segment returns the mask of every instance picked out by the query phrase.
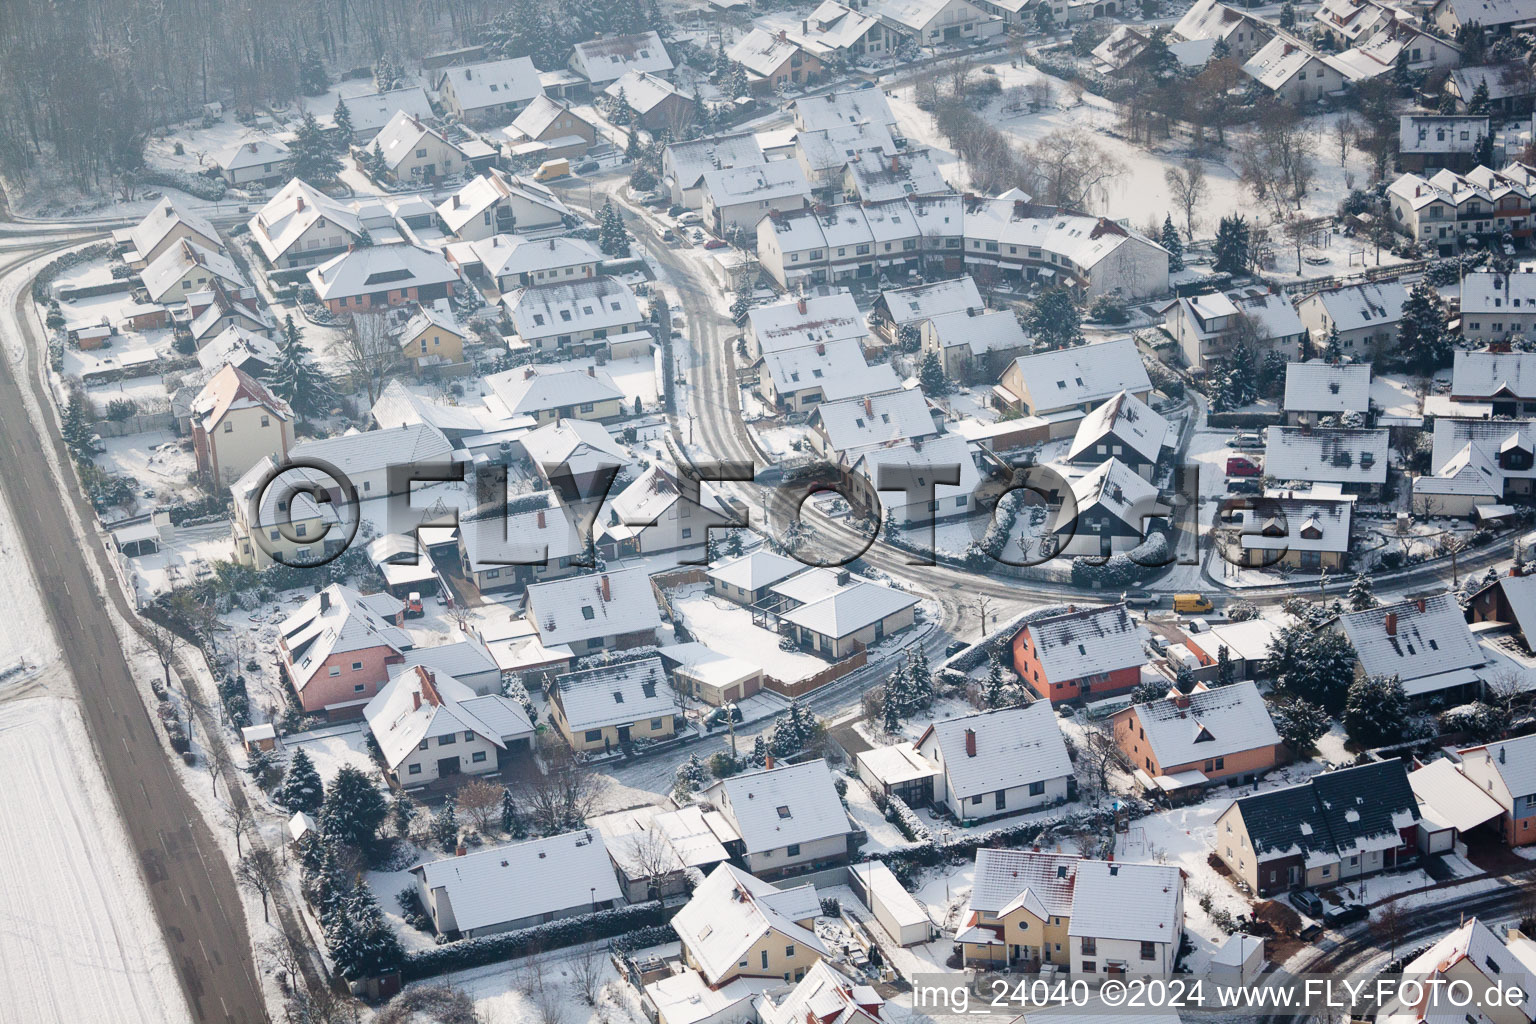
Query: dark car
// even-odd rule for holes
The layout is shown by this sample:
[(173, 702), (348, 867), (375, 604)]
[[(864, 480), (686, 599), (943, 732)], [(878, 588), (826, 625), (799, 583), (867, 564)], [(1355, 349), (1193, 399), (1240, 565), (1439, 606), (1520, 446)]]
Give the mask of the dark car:
[(945, 657), (951, 657), (967, 649), (971, 645), (964, 641), (954, 640), (945, 648)]
[(1257, 494), (1261, 492), (1261, 488), (1259, 482), (1252, 479), (1236, 479), (1227, 481), (1227, 492), (1238, 494)]
[(1325, 922), (1329, 927), (1340, 928), (1350, 924), (1368, 919), (1369, 915), (1368, 907), (1358, 904), (1345, 903), (1341, 906), (1327, 909), (1323, 916)]
[(1304, 890), (1297, 890), (1288, 894), (1288, 901), (1297, 909), (1313, 918), (1323, 919), (1325, 913), (1325, 909), (1321, 899), (1314, 893)]
[(686, 212), (686, 207), (679, 205), (672, 205), (667, 211), (667, 215), (674, 218)]
[(586, 161), (576, 166), (576, 172), (580, 174), (592, 173), (598, 171), (600, 165), (595, 161)]

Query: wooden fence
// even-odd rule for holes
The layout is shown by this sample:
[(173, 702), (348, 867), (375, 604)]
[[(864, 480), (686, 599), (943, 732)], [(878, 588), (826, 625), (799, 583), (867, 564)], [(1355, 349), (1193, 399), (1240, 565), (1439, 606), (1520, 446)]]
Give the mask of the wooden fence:
[(796, 698), (828, 684), (865, 665), (868, 658), (867, 651), (861, 650), (850, 657), (832, 665), (810, 677), (793, 682), (785, 682), (765, 674), (764, 687), (789, 698)]

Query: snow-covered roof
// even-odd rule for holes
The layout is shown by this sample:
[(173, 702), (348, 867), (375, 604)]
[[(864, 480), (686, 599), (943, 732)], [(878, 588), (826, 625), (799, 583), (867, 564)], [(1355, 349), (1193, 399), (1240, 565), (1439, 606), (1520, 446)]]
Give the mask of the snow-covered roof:
[(809, 196), (810, 186), (798, 161), (780, 160), (753, 165), (741, 165), (724, 169), (707, 170), (703, 177), (704, 190), (716, 207), (726, 207), (748, 203), (764, 203), (795, 196)]
[(264, 135), (247, 135), (241, 139), (230, 143), (215, 153), (214, 160), (217, 165), (226, 170), (237, 170), (269, 164), (281, 164), (292, 158), (288, 146), (278, 139)]
[(618, 78), (630, 70), (664, 75), (675, 66), (656, 31), (649, 31), (638, 34), (611, 36), (576, 43), (571, 60), (571, 66), (596, 86)]
[(1501, 395), (1517, 398), (1536, 398), (1536, 352), (1503, 352), (1458, 350), (1454, 353), (1452, 396), (1459, 400), (1493, 398)]
[(1368, 675), (1400, 678), (1407, 693), (1413, 697), (1453, 684), (1448, 674), (1470, 675), (1487, 660), (1469, 628), (1453, 594), (1443, 593), (1424, 598), (1412, 599), (1361, 611), (1342, 613), (1338, 623), (1353, 644), (1362, 670)]
[(659, 657), (653, 656), (562, 675), (555, 680), (552, 696), (559, 704), (572, 731), (579, 732), (655, 718), (669, 717), (680, 711)]
[(1251, 526), (1258, 528), (1245, 530), (1241, 536), (1241, 544), (1244, 549), (1266, 551), (1276, 550), (1346, 552), (1350, 549), (1354, 501), (1342, 499), (1331, 500), (1306, 496), (1282, 497), (1270, 496), (1257, 505)]
[(1474, 750), (1486, 754), (1488, 766), (1497, 773), (1512, 799), (1536, 793), (1536, 734), (1492, 742), (1478, 748), (1466, 748), (1461, 751), (1463, 757)]
[(594, 903), (620, 902), (623, 898), (601, 832), (587, 829), (510, 845), (489, 847), (461, 856), (419, 864), (410, 870), (419, 876), (428, 891), (442, 890), (451, 908), (454, 923), (460, 931), (472, 931), (552, 913), (591, 908)]
[(494, 169), (488, 173), (479, 175), (438, 206), (437, 213), (450, 232), (456, 233), (471, 221), (481, 217), (485, 211), (502, 202), (524, 202), (541, 209), (557, 219), (569, 214), (569, 209), (545, 186), (520, 175), (509, 175)]
[(847, 637), (917, 604), (917, 597), (884, 585), (865, 581), (854, 581), (828, 595), (781, 614), (781, 619), (816, 633), (835, 638)]
[(364, 475), (398, 465), (414, 465), (448, 461), (453, 449), (445, 436), (433, 425), (422, 423), (395, 428), (353, 433), (295, 444), (290, 453), (291, 460), (314, 459), (335, 467), (354, 480), (361, 479)]
[(364, 717), (390, 769), (394, 770), (421, 744), (433, 738), (470, 731), (504, 750), (510, 740), (533, 737), (533, 728), (520, 704), (498, 694), (481, 698), (451, 675), (416, 666), (397, 673), (364, 708)]
[[(421, 118), (431, 118), (434, 114), (425, 88), (410, 87), (383, 92), (339, 98), (346, 109), (355, 133), (364, 137), (377, 132), (399, 111)], [(333, 114), (333, 109), (314, 109), (317, 118), (329, 121)]]
[(141, 277), (151, 301), (161, 301), (184, 279), (201, 269), (208, 281), (216, 278), (235, 288), (245, 287), (248, 283), (235, 262), (219, 251), (209, 249), (183, 237), (179, 242), (169, 247), (143, 270)]
[[(1451, 70), (1448, 85), (1465, 102), (1469, 102), (1480, 86), (1486, 86), (1490, 101), (1528, 96), (1534, 91), (1529, 75), (1522, 72), (1520, 64), (1516, 62), (1469, 67), (1459, 67)], [(1480, 4), (1491, 0), (1474, 0)]]
[(856, 453), (863, 450), (905, 440), (931, 438), (940, 433), (921, 389), (903, 389), (838, 401), (824, 401), (812, 412), (810, 421), (813, 427), (819, 427), (826, 436), (830, 449), (839, 453)]
[(756, 1004), (763, 1024), (804, 1024), (813, 1020), (817, 1024), (879, 1024), (885, 1000), (868, 983), (854, 980), (822, 960), (818, 960), (788, 994), (776, 1003), (770, 995), (762, 996)]
[(1246, 23), (1257, 28), (1261, 23), (1245, 13), (1218, 0), (1197, 0), (1171, 29), (1171, 36), (1186, 40), (1194, 40), (1226, 38), (1240, 26)]
[(1400, 118), (1400, 152), (1408, 154), (1474, 153), (1481, 142), (1489, 134), (1489, 119), (1487, 115), (1404, 114)]
[(661, 622), (650, 580), (643, 566), (629, 569), (580, 575), (530, 585), (527, 589), (528, 619), (533, 622), (545, 644), (565, 644), (603, 637), (656, 630)]
[(1484, 271), (1464, 275), (1462, 279), (1460, 308), (1463, 319), (1472, 314), (1512, 313), (1517, 311), (1536, 312), (1536, 273), (1525, 272), (1508, 274)]
[(484, 108), (528, 102), (543, 93), (540, 73), (528, 56), (444, 68), (438, 73), (437, 86), (439, 92), (449, 85), (460, 108), (468, 114)]
[(1419, 803), (1421, 812), (1425, 819), (1441, 827), (1450, 827), (1464, 833), (1503, 814), (1501, 806), (1474, 782), (1466, 777), (1452, 760), (1443, 757), (1409, 773), (1408, 780)]
[(804, 763), (745, 773), (720, 780), (704, 791), (704, 799), (710, 800), (726, 815), (743, 840), (746, 854), (759, 853), (848, 833), (853, 828), (835, 788), (831, 773), (824, 759), (815, 759)]
[[(964, 232), (967, 242), (996, 242), (1001, 246), (1038, 248), (1065, 258), (1082, 273), (1087, 273), (1124, 245), (1138, 245), (1157, 253), (1163, 251), (1158, 243), (1113, 221), (1062, 208), (1034, 204), (1025, 199), (965, 197), (964, 202)], [(981, 257), (980, 251), (969, 254)], [(978, 248), (968, 244), (968, 250)]]
[(1246, 680), (1210, 689), (1199, 686), (1188, 695), (1177, 697), (1170, 696), (1135, 706), (1134, 713), (1159, 764), (1165, 768), (1277, 745), (1281, 741), (1254, 681)]
[(412, 645), (410, 634), (390, 621), (404, 608), (401, 602), (386, 593), (365, 596), (342, 584), (331, 584), (307, 601), (281, 624), (279, 632), (290, 659), (296, 688), (302, 690), (330, 655), (386, 647), (398, 654)]
[(1243, 66), (1243, 71), (1269, 89), (1276, 90), (1282, 87), (1299, 73), (1311, 73), (1312, 65), (1324, 65), (1324, 57), (1305, 47), (1296, 38), (1277, 35), (1257, 51)]
[(1085, 860), (1078, 864), (1069, 931), (1069, 936), (1177, 944), (1183, 928), (1181, 909), (1182, 881), (1179, 867), (1169, 865), (1139, 864)]
[(1271, 426), (1268, 431), (1264, 465), (1266, 474), (1278, 481), (1298, 480), (1347, 484), (1380, 484), (1386, 482), (1389, 441), (1388, 430), (1326, 428), (1322, 429)]
[(1359, 284), (1323, 291), (1305, 301), (1320, 303), (1328, 317), (1342, 333), (1365, 328), (1390, 327), (1400, 321), (1402, 309), (1408, 298), (1408, 290), (1401, 282), (1391, 281)]
[(925, 752), (935, 745), (941, 756), (937, 759), (947, 777), (948, 787), (956, 799), (963, 800), (974, 795), (1004, 790), (1072, 775), (1072, 766), (1056, 715), (1049, 701), (1038, 701), (1030, 706), (989, 711), (934, 723), (916, 745)]
[(128, 233), (134, 251), (142, 257), (146, 257), (179, 225), (185, 226), (189, 231), (215, 248), (219, 247), (220, 237), (211, 222), (201, 214), (176, 197), (164, 197), (156, 201), (154, 208)]
[(759, 347), (764, 353), (846, 339), (863, 339), (868, 333), (866, 322), (851, 294), (844, 289), (805, 297), (753, 308), (748, 314), (749, 328)]
[[(496, 672), (497, 666), (494, 657), (487, 646), (473, 636), (467, 636), (463, 639), (431, 646), (413, 648), (404, 652), (402, 665), (406, 667), (419, 666), (460, 679), (470, 678)], [(424, 559), (422, 564), (430, 568), (430, 564)]]
[(370, 413), (375, 423), (383, 429), (419, 424), (429, 424), (445, 434), (472, 434), (481, 432), (480, 422), (470, 407), (444, 405), (428, 397), (411, 391), (399, 380), (391, 380), (372, 407)]
[(860, 343), (851, 338), (822, 344), (764, 352), (762, 369), (779, 395), (789, 395), (812, 388), (820, 389), (823, 397), (831, 400), (848, 399), (898, 389), (902, 383), (888, 363), (872, 364), (866, 363)]
[(1284, 405), (1287, 412), (1300, 411), (1333, 414), (1368, 411), (1371, 371), (1369, 364), (1330, 364), (1320, 359), (1304, 363), (1292, 362), (1287, 365)]
[[(1266, 618), (1256, 618), (1238, 622), (1214, 623), (1206, 630), (1189, 638), (1196, 643), (1213, 659), (1217, 658), (1220, 646), (1228, 647), (1230, 658), (1251, 661), (1261, 661), (1267, 658), (1271, 639), (1282, 627), (1276, 622)], [(1207, 650), (1206, 637), (1213, 641)]]
[(191, 404), (191, 412), (206, 432), (212, 433), (226, 414), (233, 409), (260, 407), (282, 420), (291, 420), (293, 415), (289, 405), (274, 394), (264, 385), (232, 364), (227, 363), (214, 373)]
[(1071, 915), (1077, 868), (1083, 858), (1069, 854), (998, 848), (981, 848), (976, 850), (970, 909), (997, 917), (1028, 892), (1040, 909), (1030, 908), (1038, 917)]
[(765, 78), (776, 72), (800, 48), (795, 42), (788, 39), (787, 34), (782, 32), (772, 32), (762, 28), (755, 28), (739, 39), (726, 53), (729, 58), (745, 67), (750, 72)]
[(854, 194), (863, 202), (876, 202), (918, 195), (949, 192), (950, 188), (928, 150), (917, 149), (889, 155), (869, 150), (861, 151), (848, 161), (846, 173)]
[(651, 73), (630, 70), (603, 89), (606, 95), (616, 100), (621, 96), (629, 107), (643, 116), (649, 113), (670, 97), (679, 96), (692, 101), (691, 97), (665, 79)]
[(420, 289), (459, 281), (458, 273), (437, 251), (408, 244), (392, 244), (355, 248), (337, 255), (309, 272), (307, 279), (319, 298), (324, 301), (388, 290)]
[[(1450, 995), (1454, 984), (1500, 986), (1513, 997), (1514, 990), (1522, 993), (1519, 1003), (1508, 1008), (1500, 1015), (1506, 1019), (1536, 1020), (1536, 971), (1533, 967), (1528, 938), (1511, 935), (1502, 942), (1487, 924), (1474, 916), (1446, 935), (1403, 967), (1405, 977), (1424, 984), (1424, 998), (1417, 1004), (1406, 1007), (1406, 1013), (1393, 1013), (1401, 1004), (1389, 1004), (1378, 1018), (1394, 1024), (1413, 1019), (1430, 1024), (1464, 1024), (1470, 1018), (1480, 1024), (1493, 1019), (1493, 1015), (1476, 1007), (1469, 1013), (1464, 999)], [(1480, 983), (1467, 980), (1463, 963), (1484, 976)]]
[(1122, 391), (1141, 393), (1151, 391), (1151, 384), (1135, 343), (1128, 337), (1086, 345), (1021, 356), (1015, 362), (1037, 412), (1048, 411), (1106, 401)]
[(548, 423), (532, 431), (522, 439), (524, 450), (535, 465), (542, 465), (554, 470), (563, 465), (570, 465), (585, 455), (620, 467), (630, 461), (629, 454), (602, 425), (588, 420), (568, 418)]
[(242, 368), (251, 361), (259, 362), (269, 367), (274, 366), (280, 357), (279, 349), (274, 341), (239, 324), (232, 323), (198, 350), (198, 362), (205, 369), (215, 369), (227, 363)]
[[(816, 131), (844, 124), (871, 123), (893, 126), (897, 123), (883, 90), (878, 89), (840, 89), (818, 95), (800, 97), (790, 105), (796, 128), (802, 131)], [(828, 4), (823, 4), (818, 13), (826, 9)]]
[(1012, 310), (977, 311), (973, 314), (969, 311), (950, 312), (934, 315), (929, 322), (942, 347), (965, 347), (972, 357), (981, 358), (991, 352), (1023, 349), (1029, 347), (1029, 338)]
[(1145, 631), (1122, 603), (1076, 610), (1032, 621), (1026, 625), (1047, 681), (1061, 682), (1145, 664)]
[(759, 550), (719, 564), (707, 570), (706, 574), (709, 579), (743, 589), (749, 593), (780, 582), (805, 569), (806, 565), (797, 560), (763, 549)]
[(699, 642), (688, 642), (659, 648), (658, 653), (669, 663), (676, 666), (677, 673), (685, 678), (724, 690), (740, 682), (762, 675), (762, 668), (753, 662), (721, 653)]
[(665, 156), (681, 188), (692, 188), (700, 182), (707, 171), (741, 165), (755, 165), (764, 162), (764, 153), (757, 136), (751, 133), (741, 133), (672, 144), (666, 148)]
[(644, 992), (661, 1019), (670, 1024), (710, 1024), (715, 1021), (736, 1020), (749, 1021), (752, 1016), (751, 1001), (759, 995), (759, 987), (746, 978), (737, 978), (713, 989), (696, 970), (684, 970), (679, 973), (665, 976), (644, 985)]
[(386, 167), (392, 169), (398, 167), (402, 161), (411, 156), (428, 136), (435, 138), (441, 143), (457, 150), (456, 146), (438, 132), (427, 125), (418, 117), (398, 110), (375, 137), (374, 144), (380, 149)]
[[(980, 483), (980, 477), (967, 440), (960, 434), (942, 434), (928, 439), (910, 438), (864, 449), (853, 461), (853, 471), (868, 480), (876, 489), (885, 490), (881, 476), (884, 466), (895, 469), (933, 467), (937, 474), (951, 467), (958, 468), (958, 483), (935, 483), (933, 499), (938, 502), (941, 513), (958, 508), (955, 499), (974, 494)], [(889, 491), (898, 491), (904, 485), (897, 483), (889, 487)], [(927, 485), (919, 476), (919, 486)], [(937, 512), (933, 518), (941, 518)]]
[(511, 573), (513, 565), (555, 563), (581, 555), (585, 550), (585, 539), (574, 518), (551, 499), (546, 507), (528, 509), (508, 514), (497, 514), (470, 521), (461, 520), (460, 533), (466, 562), (473, 573), (499, 568)]
[(633, 326), (643, 321), (634, 292), (623, 282), (608, 275), (570, 281), (530, 285), (502, 297), (502, 305), (520, 338), (530, 339)]
[(1463, 25), (1474, 22), (1488, 29), (1536, 20), (1536, 0), (1439, 0), (1437, 8), (1442, 6), (1455, 17), (1458, 24)]
[(895, 155), (898, 151), (888, 127), (879, 122), (862, 122), (854, 124), (843, 124), (814, 131), (800, 131), (795, 136), (795, 147), (801, 163), (813, 173), (840, 170), (860, 154), (871, 151), (888, 156)]
[(917, 322), (943, 314), (985, 308), (985, 304), (973, 279), (967, 275), (883, 292), (881, 297), (893, 323), (899, 325)]
[(1161, 501), (1161, 495), (1156, 486), (1117, 458), (1110, 457), (1070, 484), (1076, 508), (1064, 505), (1058, 509), (1052, 532), (1060, 533), (1074, 527), (1085, 513), (1095, 508), (1102, 508), (1139, 533), (1146, 529), (1148, 516), (1168, 516), (1169, 510)]
[(591, 374), (569, 369), (540, 373), (528, 366), (486, 376), (485, 381), (510, 414), (531, 414), (550, 409), (622, 399), (623, 394), (606, 372), (594, 370)]
[(355, 210), (331, 198), (300, 179), (294, 177), (253, 216), (249, 223), (251, 236), (268, 260), (275, 263), (296, 244), (307, 230), (322, 218), (356, 239), (363, 230)]
[(825, 955), (828, 950), (813, 929), (814, 918), (820, 914), (819, 899), (814, 885), (808, 884), (782, 890), (726, 862), (718, 866), (698, 885), (688, 903), (672, 917), (672, 927), (709, 984), (714, 985), (737, 968), (737, 964), (765, 936), (777, 933), (784, 942)]
[(605, 258), (591, 243), (583, 239), (559, 236), (536, 240), (513, 234), (498, 234), (468, 243), (488, 276), (495, 278), (600, 263)]
[(1111, 435), (1134, 450), (1146, 462), (1156, 462), (1170, 430), (1167, 421), (1129, 391), (1122, 391), (1092, 411), (1080, 422), (1068, 455), (1068, 460), (1076, 460), (1081, 456), (1094, 454), (1091, 449), (1102, 439)]
[(571, 109), (570, 105), (541, 93), (532, 100), (529, 104), (513, 121), (507, 133), (509, 137), (514, 130), (522, 137), (535, 140), (554, 124), (557, 119), (567, 116), (581, 120)]

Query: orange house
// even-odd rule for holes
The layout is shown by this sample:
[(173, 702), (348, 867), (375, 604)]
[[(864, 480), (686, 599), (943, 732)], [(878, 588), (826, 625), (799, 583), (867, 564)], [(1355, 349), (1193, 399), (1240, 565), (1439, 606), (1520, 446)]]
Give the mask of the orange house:
[(1117, 746), (1134, 765), (1143, 786), (1168, 791), (1220, 781), (1250, 783), (1278, 764), (1284, 748), (1255, 683), (1245, 681), (1210, 690), (1200, 683), (1187, 695), (1171, 689), (1167, 697), (1130, 707), (1112, 716), (1112, 729)]
[(1130, 691), (1140, 683), (1142, 666), (1146, 663), (1144, 631), (1122, 603), (1085, 609), (1070, 607), (1066, 613), (1040, 618), (1026, 624), (1014, 638), (1012, 646), (1015, 670), (1032, 691), (1053, 703), (1080, 699), (1093, 699)]
[(392, 671), (404, 661), (403, 651), (411, 646), (411, 636), (403, 627), (403, 604), (386, 593), (363, 595), (341, 584), (331, 584), (304, 604), (282, 624), (279, 654), (283, 668), (306, 713), (324, 712), (333, 717), (356, 716), (389, 679)]

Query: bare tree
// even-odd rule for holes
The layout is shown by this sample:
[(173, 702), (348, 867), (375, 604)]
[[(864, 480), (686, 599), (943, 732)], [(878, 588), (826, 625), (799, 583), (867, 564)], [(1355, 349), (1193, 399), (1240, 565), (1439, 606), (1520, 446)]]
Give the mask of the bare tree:
[(478, 1015), (473, 1001), (467, 993), (441, 982), (435, 982), (428, 985), (414, 986), (401, 992), (374, 1019), (374, 1024), (410, 1024), (427, 1021), (437, 1024), (482, 1024), (482, 1020)]
[(1310, 248), (1314, 229), (1310, 220), (1297, 213), (1293, 213), (1280, 224), (1281, 233), (1294, 248), (1296, 257), (1298, 276), (1302, 274), (1303, 249)]
[(1041, 196), (1040, 202), (1077, 209), (1087, 209), (1092, 199), (1101, 193), (1103, 186), (1123, 173), (1124, 167), (1094, 141), (1083, 127), (1070, 127), (1053, 132), (1037, 141), (1030, 151)]
[(141, 636), (143, 637), (146, 651), (154, 656), (161, 664), (164, 676), (164, 684), (167, 689), (171, 687), (170, 670), (182, 643), (181, 638), (165, 624), (148, 618), (143, 618)]
[(582, 827), (594, 807), (604, 787), (597, 777), (558, 740), (542, 743), (538, 754), (544, 765), (542, 772), (536, 766), (524, 771), (521, 781), (522, 799), (518, 802), (529, 808), (531, 817), (536, 827), (545, 832)]
[(237, 843), (237, 857), (242, 857), (242, 839), (257, 832), (257, 823), (249, 801), (242, 799), (236, 799), (225, 810), (225, 820)]
[(1165, 179), (1173, 198), (1183, 212), (1186, 223), (1186, 237), (1193, 239), (1193, 211), (1209, 196), (1209, 186), (1201, 160), (1192, 159), (1184, 161), (1179, 167), (1170, 167), (1165, 170)]
[(1378, 942), (1389, 946), (1389, 957), (1395, 958), (1396, 945), (1405, 938), (1410, 924), (1410, 915), (1406, 913), (1396, 899), (1380, 907), (1375, 914), (1370, 927)]
[(605, 958), (600, 945), (590, 941), (582, 943), (568, 961), (575, 985), (577, 991), (589, 1006), (595, 1006), (603, 984), (605, 970)]
[(274, 974), (284, 992), (302, 983), (303, 966), (308, 962), (306, 951), (284, 930), (279, 928), (274, 935), (258, 944), (257, 951), (263, 961)]
[[(208, 736), (205, 745), (204, 766), (208, 773), (211, 781), (213, 794), (216, 798), (218, 780), (227, 775), (233, 763), (221, 736), (214, 734)], [(189, 721), (193, 718), (189, 712)]]
[(354, 389), (364, 391), (370, 406), (377, 400), (395, 367), (400, 362), (400, 352), (389, 332), (385, 315), (378, 313), (353, 313), (348, 329), (338, 342), (340, 353)]
[(1050, 105), (1054, 101), (1055, 95), (1054, 89), (1050, 80), (1045, 78), (1039, 78), (1025, 87), (1029, 101), (1035, 108), (1043, 108)]
[(1346, 188), (1351, 190), (1354, 186), (1354, 174), (1349, 167), (1349, 157), (1355, 142), (1357, 127), (1352, 117), (1346, 113), (1336, 121), (1333, 128), (1333, 138)]
[(282, 870), (274, 854), (266, 846), (253, 846), (251, 853), (240, 860), (235, 869), (235, 878), (243, 887), (260, 896), (263, 906), (264, 921), (270, 924), (269, 901), (272, 894), (281, 884)]
[(459, 787), (456, 796), (458, 809), (467, 815), (481, 834), (490, 834), (499, 818), (502, 788), (483, 779), (475, 779)]
[(626, 837), (626, 860), (647, 879), (648, 885), (654, 887), (659, 895), (663, 879), (679, 867), (679, 862), (669, 843), (655, 828), (648, 828)]

